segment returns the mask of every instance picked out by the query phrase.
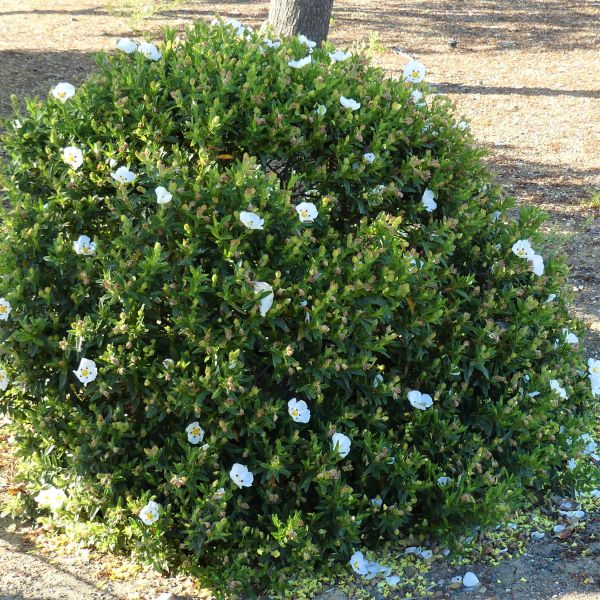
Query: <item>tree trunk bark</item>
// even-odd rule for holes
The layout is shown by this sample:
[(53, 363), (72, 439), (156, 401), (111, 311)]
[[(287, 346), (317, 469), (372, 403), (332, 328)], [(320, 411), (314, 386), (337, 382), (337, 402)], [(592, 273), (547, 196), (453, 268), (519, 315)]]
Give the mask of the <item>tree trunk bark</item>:
[(319, 45), (327, 38), (333, 3), (333, 0), (271, 0), (268, 21), (278, 35), (287, 36), (302, 34)]

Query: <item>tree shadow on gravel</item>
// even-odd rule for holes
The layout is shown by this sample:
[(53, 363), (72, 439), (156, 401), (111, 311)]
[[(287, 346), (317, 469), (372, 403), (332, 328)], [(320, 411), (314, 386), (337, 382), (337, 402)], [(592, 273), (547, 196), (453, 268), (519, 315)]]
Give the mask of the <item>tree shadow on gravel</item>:
[[(0, 571), (0, 600), (16, 600), (36, 598), (63, 599), (75, 599), (100, 598), (104, 600), (119, 599), (116, 595), (99, 587), (91, 580), (79, 574), (82, 570), (74, 563), (72, 568), (65, 568), (37, 551), (33, 542), (25, 534), (6, 530), (13, 522), (3, 517), (0, 521), (0, 551), (2, 567)], [(45, 589), (44, 596), (32, 595), (41, 593), (41, 589)], [(40, 572), (42, 578), (38, 579)]]
[[(493, 43), (499, 44), (518, 38), (514, 45), (520, 49), (543, 46), (546, 50), (559, 49), (597, 49), (597, 24), (598, 6), (588, 0), (568, 0), (557, 2), (534, 0), (505, 0), (501, 2), (466, 2), (462, 0), (442, 0), (435, 2), (421, 0), (406, 7), (399, 2), (393, 12), (389, 10), (389, 5), (378, 6), (374, 3), (366, 3), (358, 9), (353, 6), (335, 6), (333, 15), (341, 27), (349, 26), (393, 36), (408, 44), (416, 36), (456, 38), (459, 42), (459, 49), (469, 51), (469, 46)], [(429, 47), (427, 52), (436, 52)]]
[(67, 81), (75, 85), (82, 84), (95, 66), (94, 59), (95, 53), (73, 51), (63, 52), (20, 50), (1, 50), (0, 55), (0, 65), (2, 65), (2, 75), (5, 80), (0, 87), (0, 117), (8, 117), (11, 113), (11, 95), (15, 93), (21, 102), (26, 98), (36, 97), (46, 98), (51, 88), (61, 81)]

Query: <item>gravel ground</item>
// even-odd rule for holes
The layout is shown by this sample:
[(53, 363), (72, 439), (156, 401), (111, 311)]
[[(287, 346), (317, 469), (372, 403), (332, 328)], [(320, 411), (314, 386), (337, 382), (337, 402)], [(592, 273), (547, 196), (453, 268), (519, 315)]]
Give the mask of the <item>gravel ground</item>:
[[(416, 0), (392, 1), (336, 0), (330, 39), (343, 47), (369, 40), (369, 33), (376, 34), (375, 45), (382, 49), (373, 59), (396, 77), (410, 54), (428, 65), (428, 81), (455, 101), (458, 113), (467, 118), (478, 141), (490, 149), (489, 163), (509, 191), (522, 203), (538, 204), (551, 216), (546, 229), (551, 247), (568, 255), (576, 312), (590, 327), (585, 346), (591, 355), (600, 355), (600, 206), (590, 198), (600, 192), (600, 126), (600, 79), (597, 44), (600, 3), (586, 0)], [(93, 54), (99, 49), (112, 49), (118, 37), (132, 34), (128, 22), (109, 13), (100, 0), (0, 0), (0, 116), (8, 116), (11, 96), (45, 96), (53, 85), (62, 80), (80, 84), (93, 67)], [(79, 553), (57, 554), (36, 529), (0, 520), (0, 600), (158, 599), (163, 592), (186, 598), (207, 598), (211, 595), (186, 578), (166, 578), (140, 569), (120, 558)], [(600, 518), (589, 514), (586, 531), (576, 540), (531, 542), (525, 555), (492, 568), (472, 565), (483, 585), (474, 593), (448, 591), (444, 583), (434, 593), (437, 598), (471, 598), (497, 600), (600, 600)], [(180, 26), (193, 19), (222, 15), (236, 17), (256, 26), (266, 18), (268, 2), (194, 2), (181, 5), (145, 26), (154, 31), (164, 24)], [(0, 506), (10, 487), (10, 458), (0, 449)], [(455, 574), (442, 565), (432, 570), (432, 581), (447, 580)], [(319, 600), (353, 600), (336, 589), (322, 595)]]

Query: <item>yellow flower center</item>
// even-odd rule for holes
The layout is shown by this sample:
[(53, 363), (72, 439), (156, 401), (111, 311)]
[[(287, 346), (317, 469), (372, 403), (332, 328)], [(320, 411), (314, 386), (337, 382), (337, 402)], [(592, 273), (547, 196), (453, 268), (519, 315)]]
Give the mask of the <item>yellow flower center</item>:
[(90, 373), (89, 369), (85, 368), (81, 371), (82, 378), (83, 377), (87, 377), (91, 374)]
[(60, 98), (64, 98), (66, 94), (63, 90), (62, 92), (58, 92), (60, 93), (58, 94)]
[(85, 245), (83, 245), (81, 249), (83, 254), (87, 254), (91, 251), (90, 250), (89, 246)]
[(307, 218), (308, 216), (308, 211), (304, 209), (305, 210), (301, 210), (300, 214), (303, 218)]
[(292, 415), (294, 416), (298, 416), (299, 414), (299, 410), (297, 409), (293, 409), (292, 411)]
[(7, 312), (7, 308), (6, 305), (0, 304), (0, 314), (5, 314)]
[(194, 427), (191, 432), (193, 436), (197, 436), (200, 435), (200, 430), (198, 427)]
[(419, 72), (417, 70), (413, 70), (411, 74), (412, 77), (414, 78), (418, 78), (419, 76)]

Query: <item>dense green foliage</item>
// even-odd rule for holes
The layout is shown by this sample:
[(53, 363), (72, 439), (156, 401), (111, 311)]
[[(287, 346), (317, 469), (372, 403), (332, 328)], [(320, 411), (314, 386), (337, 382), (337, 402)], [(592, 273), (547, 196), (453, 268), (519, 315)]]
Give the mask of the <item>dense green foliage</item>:
[[(457, 127), (447, 98), (427, 95), (428, 105), (410, 97), (416, 88), (428, 95), (427, 85), (389, 79), (359, 56), (332, 63), (327, 44), (301, 69), (287, 64), (308, 54), (297, 38), (271, 49), (258, 34), (237, 35), (233, 26), (195, 24), (182, 40), (168, 30), (159, 60), (148, 60), (139, 52), (98, 57), (99, 71), (68, 100), (30, 101), (3, 137), (9, 160), (2, 179), (11, 208), (3, 210), (0, 241), (0, 294), (13, 309), (0, 326), (2, 365), (10, 383), (0, 398), (0, 408), (12, 417), (15, 441), (33, 492), (52, 486), (66, 490), (53, 515), (96, 543), (135, 550), (161, 566), (178, 565), (223, 575), (228, 587), (289, 580), (300, 568), (333, 556), (346, 561), (354, 550), (413, 531), (437, 537), (470, 525), (491, 523), (549, 486), (568, 487), (573, 478), (565, 463), (582, 449), (581, 435), (588, 431), (592, 397), (580, 350), (566, 342), (563, 328), (582, 333), (568, 315), (562, 287), (566, 270), (562, 262), (549, 257), (540, 277), (511, 248), (520, 239), (538, 240), (539, 212), (524, 208), (518, 221), (505, 218), (511, 203), (492, 182), (468, 129)], [(311, 415), (307, 423), (293, 421), (287, 409), (292, 397), (306, 402)], [(235, 462), (249, 467), (253, 485), (239, 488), (228, 476)], [(94, 361), (98, 376), (84, 387), (75, 374), (82, 358)], [(434, 405), (421, 411), (406, 399), (412, 389), (431, 395)], [(137, 516), (149, 500), (158, 503), (158, 520), (147, 526)], [(336, 431), (351, 438), (350, 452), (342, 458), (330, 439)], [(246, 228), (239, 212), (254, 211), (264, 220), (264, 229)], [(299, 219), (295, 205), (314, 202), (319, 215), (312, 221)], [(121, 184), (110, 175), (123, 165), (132, 170), (136, 181)], [(82, 150), (82, 165), (62, 160), (65, 146)], [(255, 292), (256, 281), (272, 285), (273, 307), (260, 311), (270, 291)], [(437, 208), (428, 212), (421, 200), (426, 188), (434, 191)], [(92, 238), (85, 255), (73, 246), (82, 234)], [(189, 441), (186, 427), (196, 421), (205, 433)], [(341, 106), (340, 95), (361, 102), (357, 111)], [(553, 379), (565, 388), (565, 398), (550, 386)]]

